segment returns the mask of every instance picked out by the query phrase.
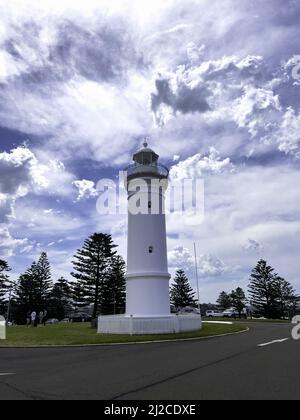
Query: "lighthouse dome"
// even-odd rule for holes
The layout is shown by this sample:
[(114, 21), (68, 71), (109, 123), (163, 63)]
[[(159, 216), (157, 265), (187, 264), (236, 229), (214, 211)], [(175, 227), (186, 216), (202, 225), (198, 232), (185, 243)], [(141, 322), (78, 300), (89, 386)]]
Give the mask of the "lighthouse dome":
[(147, 141), (145, 141), (142, 148), (133, 155), (134, 164), (130, 165), (126, 168), (127, 176), (127, 180), (144, 177), (146, 178), (150, 177), (151, 178), (167, 179), (169, 175), (169, 171), (168, 168), (158, 162), (159, 158), (159, 155), (155, 153), (152, 149), (148, 147)]
[(158, 162), (159, 156), (152, 149), (148, 147), (148, 143), (146, 142), (145, 142), (142, 149), (135, 153), (133, 157), (134, 162), (135, 162), (140, 165), (152, 165)]

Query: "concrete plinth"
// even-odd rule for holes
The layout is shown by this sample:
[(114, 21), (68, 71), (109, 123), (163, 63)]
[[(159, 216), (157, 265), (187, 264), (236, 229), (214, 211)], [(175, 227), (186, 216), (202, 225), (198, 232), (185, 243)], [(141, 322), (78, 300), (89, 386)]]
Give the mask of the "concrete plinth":
[(112, 334), (121, 335), (123, 334), (134, 335), (169, 334), (196, 331), (201, 329), (202, 325), (201, 317), (198, 315), (172, 315), (165, 317), (148, 317), (114, 316), (100, 316), (98, 320), (98, 333), (107, 334)]

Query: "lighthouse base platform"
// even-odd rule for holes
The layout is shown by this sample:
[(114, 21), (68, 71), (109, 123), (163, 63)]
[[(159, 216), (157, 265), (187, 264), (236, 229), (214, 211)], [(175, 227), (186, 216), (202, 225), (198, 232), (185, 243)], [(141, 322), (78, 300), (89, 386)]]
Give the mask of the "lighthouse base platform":
[(172, 334), (196, 331), (202, 329), (202, 323), (201, 316), (197, 315), (173, 315), (162, 317), (144, 317), (120, 315), (116, 316), (100, 316), (98, 319), (98, 334), (132, 335)]

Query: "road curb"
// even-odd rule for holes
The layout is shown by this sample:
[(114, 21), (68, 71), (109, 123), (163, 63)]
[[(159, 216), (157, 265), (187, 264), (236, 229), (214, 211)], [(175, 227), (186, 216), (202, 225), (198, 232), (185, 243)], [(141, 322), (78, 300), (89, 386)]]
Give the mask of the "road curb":
[(247, 327), (245, 330), (241, 331), (235, 332), (204, 337), (199, 337), (183, 339), (176, 339), (148, 341), (139, 342), (117, 343), (90, 344), (78, 345), (56, 345), (48, 346), (50, 345), (30, 346), (0, 346), (0, 353), (2, 349), (49, 349), (72, 348), (82, 348), (105, 347), (121, 346), (138, 345), (153, 344), (172, 343), (185, 342), (205, 340), (223, 337), (235, 335), (249, 332), (251, 328)]

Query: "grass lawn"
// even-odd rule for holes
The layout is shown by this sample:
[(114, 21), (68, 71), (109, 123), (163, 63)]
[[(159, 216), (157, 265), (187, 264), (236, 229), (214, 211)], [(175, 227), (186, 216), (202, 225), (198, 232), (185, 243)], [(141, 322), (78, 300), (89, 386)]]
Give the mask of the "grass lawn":
[(204, 324), (202, 330), (190, 333), (159, 335), (143, 336), (105, 335), (97, 334), (95, 329), (91, 329), (89, 322), (82, 324), (71, 324), (57, 325), (35, 328), (19, 326), (8, 328), (7, 333), (7, 340), (0, 340), (0, 347), (25, 347), (44, 346), (67, 345), (111, 344), (114, 343), (139, 342), (161, 340), (197, 338), (245, 331), (247, 328), (242, 325), (230, 325)]

